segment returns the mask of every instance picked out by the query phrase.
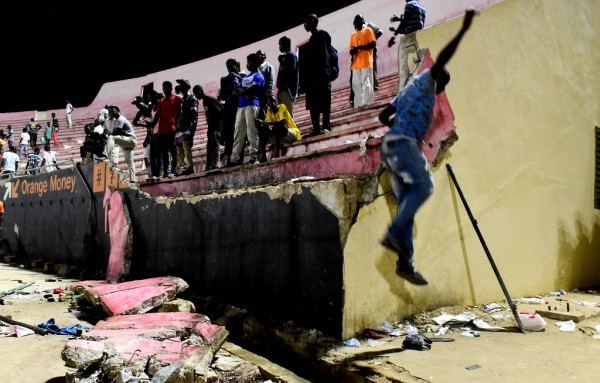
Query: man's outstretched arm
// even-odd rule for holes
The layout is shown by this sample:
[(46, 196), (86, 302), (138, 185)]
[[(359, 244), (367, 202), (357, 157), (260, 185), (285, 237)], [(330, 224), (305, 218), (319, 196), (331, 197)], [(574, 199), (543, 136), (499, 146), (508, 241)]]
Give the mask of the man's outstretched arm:
[(443, 48), (434, 64), (431, 69), (431, 76), (435, 79), (437, 79), (443, 68), (447, 64), (454, 54), (456, 50), (466, 31), (470, 28), (472, 21), (473, 17), (478, 14), (478, 11), (474, 9), (468, 9), (465, 14), (465, 16), (462, 27), (456, 36)]

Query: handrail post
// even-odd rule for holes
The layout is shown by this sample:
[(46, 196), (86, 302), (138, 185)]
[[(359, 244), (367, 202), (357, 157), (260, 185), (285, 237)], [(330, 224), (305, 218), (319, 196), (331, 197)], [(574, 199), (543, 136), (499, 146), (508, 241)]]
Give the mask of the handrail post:
[(523, 326), (514, 304), (498, 270), (484, 239), (478, 227), (477, 222), (472, 213), (463, 194), (450, 164), (447, 164), (446, 166), (463, 204), (478, 236), (494, 272), (497, 278), (517, 323), (521, 332), (525, 333)]

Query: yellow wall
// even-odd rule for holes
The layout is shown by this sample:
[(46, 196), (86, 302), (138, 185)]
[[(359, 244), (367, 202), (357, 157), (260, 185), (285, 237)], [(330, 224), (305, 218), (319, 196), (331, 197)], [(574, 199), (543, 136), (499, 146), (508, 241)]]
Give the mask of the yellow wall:
[[(437, 190), (417, 214), (415, 222), (415, 265), (431, 283), (424, 287), (412, 285), (394, 275), (395, 256), (378, 244), (397, 209), (384, 172), (381, 181), (381, 196), (361, 210), (348, 238), (345, 249), (345, 300), (343, 338), (350, 337), (367, 327), (378, 328), (384, 320), (394, 321), (441, 305), (503, 303), (504, 295), (480, 241), (448, 173), (446, 164), (450, 164), (509, 293), (513, 298), (563, 289), (581, 288), (600, 284), (600, 212), (594, 209), (595, 127), (599, 122), (600, 8), (595, 0), (569, 2), (554, 0), (508, 0), (481, 10), (448, 66), (452, 79), (446, 91), (455, 115), (459, 139), (450, 149), (444, 162), (433, 171)], [(434, 58), (459, 29), (462, 22), (461, 18), (423, 30), (417, 36), (421, 48), (429, 48)]]

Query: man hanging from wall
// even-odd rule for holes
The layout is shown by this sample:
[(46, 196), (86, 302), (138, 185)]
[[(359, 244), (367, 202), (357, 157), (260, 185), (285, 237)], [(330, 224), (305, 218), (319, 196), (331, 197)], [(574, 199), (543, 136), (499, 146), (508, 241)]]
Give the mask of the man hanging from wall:
[(433, 178), (425, 156), (421, 149), (424, 137), (432, 120), (436, 95), (444, 90), (451, 77), (445, 67), (454, 54), (466, 31), (470, 28), (473, 18), (476, 14), (476, 10), (467, 10), (460, 31), (442, 50), (433, 65), (419, 74), (406, 86), (398, 94), (379, 114), (379, 120), (390, 129), (383, 139), (381, 150), (382, 163), (389, 173), (393, 190), (398, 204), (397, 215), (393, 220), (381, 245), (397, 253), (396, 274), (414, 284), (423, 285), (428, 283), (421, 273), (414, 268), (413, 263), (414, 248), (413, 235), (413, 223), (415, 214), (434, 191)]

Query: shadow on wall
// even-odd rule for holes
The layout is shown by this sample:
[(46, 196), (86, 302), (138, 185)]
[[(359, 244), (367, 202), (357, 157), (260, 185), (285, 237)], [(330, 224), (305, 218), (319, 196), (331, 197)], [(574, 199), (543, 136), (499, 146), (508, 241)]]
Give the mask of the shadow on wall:
[(596, 274), (589, 271), (600, 269), (600, 225), (599, 223), (595, 223), (589, 233), (580, 221), (575, 222), (577, 238), (570, 238), (565, 224), (558, 230), (557, 237), (559, 241), (559, 249), (557, 269), (554, 286), (560, 286), (567, 291), (573, 288), (586, 288), (597, 287), (594, 282), (597, 278)]

